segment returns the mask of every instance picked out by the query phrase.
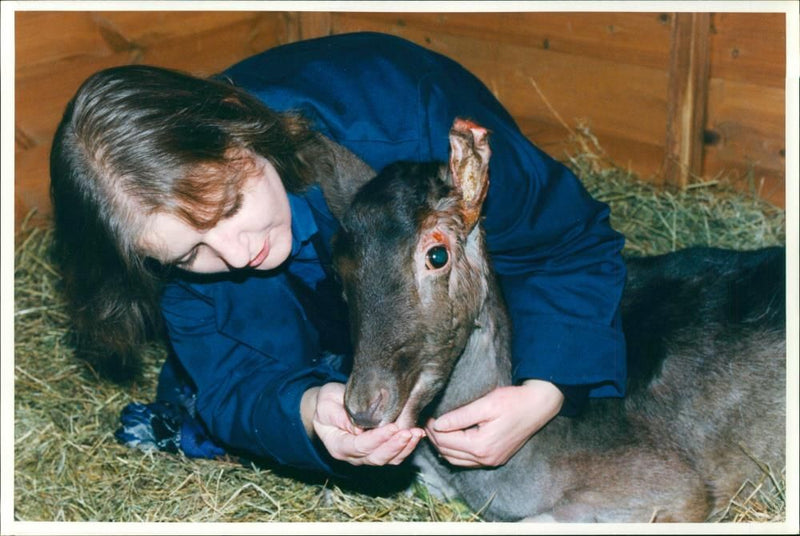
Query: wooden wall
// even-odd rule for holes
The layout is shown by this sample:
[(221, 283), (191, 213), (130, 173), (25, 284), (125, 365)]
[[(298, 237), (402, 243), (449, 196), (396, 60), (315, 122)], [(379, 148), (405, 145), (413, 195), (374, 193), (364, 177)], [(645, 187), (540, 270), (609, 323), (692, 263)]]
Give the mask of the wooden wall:
[[(396, 34), (454, 58), (481, 78), (506, 106), (532, 140), (557, 158), (563, 156), (569, 129), (584, 122), (616, 163), (629, 167), (647, 181), (676, 182), (664, 173), (667, 126), (677, 117), (668, 104), (675, 73), (669, 73), (675, 51), (675, 13), (376, 13), (338, 12), (17, 12), (16, 19), (15, 211), (17, 223), (34, 208), (36, 224), (48, 221), (48, 157), (52, 136), (65, 105), (82, 81), (96, 70), (125, 63), (143, 63), (174, 67), (206, 76), (265, 48), (305, 38), (363, 30)], [(709, 179), (724, 171), (775, 204), (784, 205), (784, 148), (785, 23), (783, 14), (717, 13), (708, 16), (707, 46), (708, 74), (699, 134), (703, 141), (698, 172)]]

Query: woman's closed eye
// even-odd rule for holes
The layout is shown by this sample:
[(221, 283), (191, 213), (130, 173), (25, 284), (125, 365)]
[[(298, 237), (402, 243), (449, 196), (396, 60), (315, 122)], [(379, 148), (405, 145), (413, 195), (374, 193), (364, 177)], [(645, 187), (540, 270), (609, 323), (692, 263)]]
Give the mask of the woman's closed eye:
[(199, 248), (195, 246), (192, 250), (182, 257), (172, 262), (173, 265), (179, 268), (187, 268), (191, 266), (196, 259), (198, 255)]

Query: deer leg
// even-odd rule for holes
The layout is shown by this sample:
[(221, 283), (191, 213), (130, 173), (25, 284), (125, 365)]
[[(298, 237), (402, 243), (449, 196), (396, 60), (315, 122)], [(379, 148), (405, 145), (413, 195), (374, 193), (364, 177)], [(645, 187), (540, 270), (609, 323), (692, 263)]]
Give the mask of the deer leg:
[(558, 465), (573, 476), (569, 486), (551, 510), (522, 520), (528, 522), (696, 522), (705, 520), (709, 512), (709, 500), (705, 486), (699, 475), (673, 452), (636, 447), (618, 449), (605, 453), (581, 453), (559, 460)]

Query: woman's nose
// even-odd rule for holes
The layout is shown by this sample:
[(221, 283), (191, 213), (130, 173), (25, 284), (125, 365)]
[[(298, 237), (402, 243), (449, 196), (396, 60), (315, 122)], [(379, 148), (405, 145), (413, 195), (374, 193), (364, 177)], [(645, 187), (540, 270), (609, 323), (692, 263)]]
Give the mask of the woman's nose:
[(232, 268), (243, 268), (247, 266), (251, 259), (251, 254), (249, 245), (249, 241), (245, 233), (224, 232), (216, 232), (212, 231), (206, 237), (206, 244), (214, 250), (217, 254), (226, 264)]

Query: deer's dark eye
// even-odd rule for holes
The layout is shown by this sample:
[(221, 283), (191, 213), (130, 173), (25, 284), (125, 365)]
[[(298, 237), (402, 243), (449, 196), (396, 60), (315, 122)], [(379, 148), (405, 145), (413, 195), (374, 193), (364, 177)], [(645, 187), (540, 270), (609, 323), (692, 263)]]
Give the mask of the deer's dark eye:
[(449, 257), (448, 250), (443, 246), (439, 245), (433, 247), (426, 252), (426, 267), (429, 269), (438, 269), (443, 267), (447, 264)]

